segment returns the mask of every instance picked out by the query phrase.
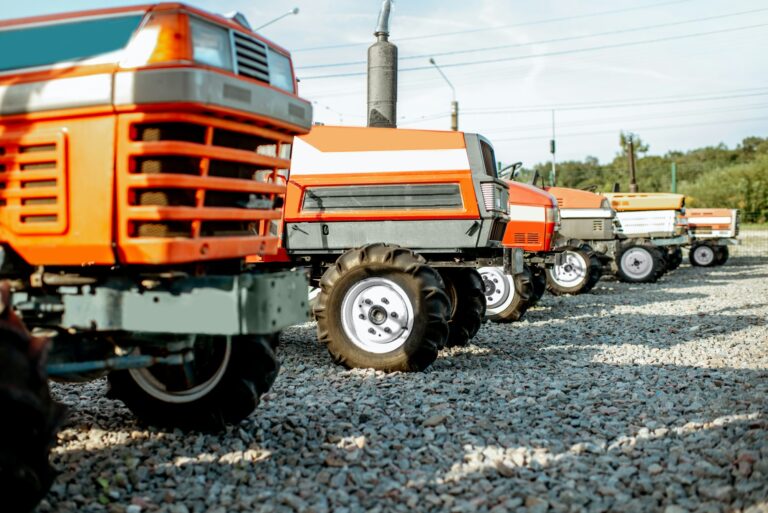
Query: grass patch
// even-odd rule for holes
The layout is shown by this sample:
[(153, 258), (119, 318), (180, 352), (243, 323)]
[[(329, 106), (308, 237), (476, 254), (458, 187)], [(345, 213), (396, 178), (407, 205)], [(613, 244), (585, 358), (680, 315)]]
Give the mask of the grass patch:
[(768, 231), (768, 224), (763, 223), (757, 224), (759, 223), (746, 223), (748, 224), (741, 223), (739, 227), (740, 230), (751, 230)]

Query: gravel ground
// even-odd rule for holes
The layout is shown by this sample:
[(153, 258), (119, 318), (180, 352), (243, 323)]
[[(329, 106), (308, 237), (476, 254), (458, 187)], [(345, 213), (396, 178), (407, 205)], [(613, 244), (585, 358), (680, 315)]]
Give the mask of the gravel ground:
[(513, 325), (486, 324), (470, 347), (446, 351), (426, 373), (388, 375), (365, 370), (347, 371), (332, 365), (324, 349), (316, 345), (313, 324), (292, 329), (283, 335), (281, 376), (259, 410), (247, 421), (220, 436), (160, 432), (137, 425), (122, 404), (104, 398), (105, 383), (53, 387), (57, 396), (74, 410), (52, 458), (61, 473), (39, 511), (123, 512), (160, 511), (172, 513), (250, 511), (363, 512), (416, 511), (485, 512), (606, 511), (683, 513), (733, 511), (768, 512), (768, 262), (742, 259), (712, 270), (684, 266), (654, 285), (637, 287), (606, 280), (587, 296), (562, 298), (549, 296), (520, 323)]

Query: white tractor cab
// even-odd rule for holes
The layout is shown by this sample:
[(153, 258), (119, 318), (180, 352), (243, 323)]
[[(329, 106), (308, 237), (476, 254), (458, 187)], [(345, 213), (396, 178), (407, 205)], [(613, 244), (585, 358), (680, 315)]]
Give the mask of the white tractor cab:
[(670, 193), (603, 193), (616, 213), (616, 218), (621, 229), (619, 237), (621, 241), (615, 260), (617, 278), (622, 281), (634, 283), (645, 283), (654, 282), (667, 271), (676, 269), (682, 261), (682, 246), (688, 244), (687, 221), (685, 217), (685, 195)]

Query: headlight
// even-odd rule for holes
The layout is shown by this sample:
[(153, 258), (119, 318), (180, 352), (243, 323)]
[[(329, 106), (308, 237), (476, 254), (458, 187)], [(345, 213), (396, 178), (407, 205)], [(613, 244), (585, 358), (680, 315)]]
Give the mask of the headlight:
[(192, 39), (194, 61), (198, 63), (228, 70), (233, 70), (231, 41), (228, 30), (192, 17), (190, 17), (190, 24)]

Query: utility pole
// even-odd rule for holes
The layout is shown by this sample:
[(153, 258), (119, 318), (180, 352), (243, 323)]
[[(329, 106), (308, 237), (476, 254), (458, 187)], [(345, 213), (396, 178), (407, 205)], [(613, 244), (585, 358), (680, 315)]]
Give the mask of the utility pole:
[(671, 165), (671, 192), (676, 194), (677, 190), (677, 167), (676, 162), (672, 162)]
[(551, 163), (551, 172), (550, 181), (552, 186), (556, 186), (557, 182), (556, 167), (556, 151), (555, 128), (555, 110), (552, 110), (551, 114), (552, 122), (552, 137), (550, 141)]
[(628, 136), (628, 154), (630, 175), (629, 192), (634, 193), (638, 192), (637, 184), (636, 179), (636, 164), (635, 157), (634, 138), (634, 134), (630, 133)]
[(445, 74), (442, 70), (437, 64), (433, 57), (428, 60), (436, 69), (447, 83), (451, 89), (452, 93), (451, 110), (451, 131), (458, 131), (458, 127), (459, 105), (456, 99), (456, 94), (455, 89), (453, 85)]

